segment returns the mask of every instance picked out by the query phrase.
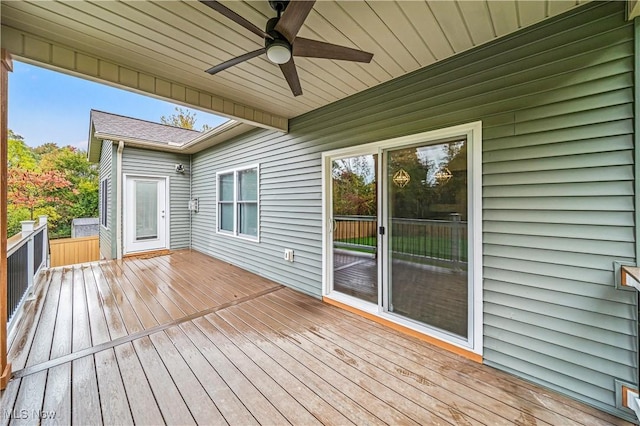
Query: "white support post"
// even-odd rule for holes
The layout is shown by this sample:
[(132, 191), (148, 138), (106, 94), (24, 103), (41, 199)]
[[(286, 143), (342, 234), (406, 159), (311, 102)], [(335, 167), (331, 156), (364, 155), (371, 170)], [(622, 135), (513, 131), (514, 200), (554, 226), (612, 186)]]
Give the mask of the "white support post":
[(35, 242), (33, 237), (30, 237), (27, 242), (28, 252), (27, 272), (28, 282), (27, 293), (29, 293), (33, 287), (34, 281), (35, 267), (34, 262), (35, 264), (34, 248)]
[(39, 224), (40, 226), (44, 225), (43, 234), (43, 243), (42, 247), (43, 255), (42, 259), (44, 260), (44, 268), (48, 268), (50, 264), (49, 262), (48, 249), (48, 215), (39, 215)]
[(22, 229), (21, 228), (22, 233), (22, 237), (25, 238), (26, 237), (34, 231), (35, 227), (35, 221), (33, 220), (27, 220), (25, 221), (20, 221), (21, 225)]

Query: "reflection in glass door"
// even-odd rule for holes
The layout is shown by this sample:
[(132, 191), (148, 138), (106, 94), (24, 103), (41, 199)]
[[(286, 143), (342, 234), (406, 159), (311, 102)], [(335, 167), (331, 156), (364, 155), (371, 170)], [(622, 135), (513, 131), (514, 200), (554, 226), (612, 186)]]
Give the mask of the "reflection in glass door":
[(468, 245), (467, 236), (468, 200), (467, 145), (466, 137), (441, 143), (386, 151), (386, 180), (387, 224), (386, 264), (387, 282), (384, 305), (385, 310), (464, 338), (468, 338)]
[(333, 290), (372, 303), (378, 304), (378, 278), (377, 253), (378, 249), (377, 226), (377, 155), (362, 155), (358, 156), (331, 160), (332, 194), (332, 226)]
[(135, 225), (135, 230), (134, 241), (140, 241), (154, 239), (158, 237), (158, 181), (146, 181), (140, 180), (134, 181), (135, 191), (135, 211), (134, 215)]

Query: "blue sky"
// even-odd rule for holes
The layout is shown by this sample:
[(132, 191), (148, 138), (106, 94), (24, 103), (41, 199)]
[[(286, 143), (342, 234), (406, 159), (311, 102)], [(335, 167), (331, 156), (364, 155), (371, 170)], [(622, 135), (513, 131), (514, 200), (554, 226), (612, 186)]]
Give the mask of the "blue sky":
[[(102, 84), (14, 61), (14, 70), (9, 76), (9, 90), (8, 127), (16, 133), (23, 136), (27, 144), (34, 147), (49, 142), (54, 142), (61, 146), (71, 145), (86, 150), (89, 130), (89, 120), (90, 110), (94, 109), (156, 122), (160, 122), (160, 117), (173, 114), (177, 105)], [(215, 127), (227, 119), (193, 109), (196, 114), (196, 129), (200, 130), (203, 124)]]

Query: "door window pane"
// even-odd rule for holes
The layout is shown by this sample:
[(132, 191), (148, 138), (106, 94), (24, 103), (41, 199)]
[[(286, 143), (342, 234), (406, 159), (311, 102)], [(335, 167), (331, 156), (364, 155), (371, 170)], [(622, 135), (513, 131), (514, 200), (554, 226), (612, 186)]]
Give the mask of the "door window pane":
[(386, 310), (466, 338), (468, 334), (468, 321), (469, 295), (468, 287), (467, 194), (467, 142), (463, 139), (437, 144), (389, 151), (388, 160), (388, 260), (389, 298)]
[(136, 241), (154, 239), (158, 237), (158, 186), (156, 182), (135, 181), (135, 202), (136, 214), (135, 221)]
[(378, 297), (377, 250), (378, 246), (377, 209), (377, 155), (362, 155), (332, 160), (332, 203), (333, 271), (333, 290), (376, 304)]

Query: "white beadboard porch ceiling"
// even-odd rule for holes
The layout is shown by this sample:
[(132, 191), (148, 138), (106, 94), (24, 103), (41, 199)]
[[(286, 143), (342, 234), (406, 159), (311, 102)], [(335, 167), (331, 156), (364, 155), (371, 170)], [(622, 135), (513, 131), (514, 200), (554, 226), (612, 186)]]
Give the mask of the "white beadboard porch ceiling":
[[(578, 6), (582, 0), (401, 1), (317, 1), (298, 35), (373, 52), (374, 56), (370, 65), (322, 59), (295, 58), (304, 95), (297, 97), (292, 95), (278, 67), (263, 57), (255, 58), (213, 76), (202, 71), (211, 66), (263, 46), (263, 40), (197, 1), (3, 1), (1, 7), (2, 25), (107, 61), (191, 87), (252, 108), (286, 118), (294, 117), (536, 23)], [(276, 14), (265, 1), (225, 1), (224, 4), (261, 28)]]

